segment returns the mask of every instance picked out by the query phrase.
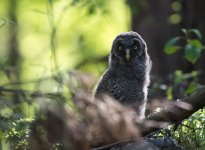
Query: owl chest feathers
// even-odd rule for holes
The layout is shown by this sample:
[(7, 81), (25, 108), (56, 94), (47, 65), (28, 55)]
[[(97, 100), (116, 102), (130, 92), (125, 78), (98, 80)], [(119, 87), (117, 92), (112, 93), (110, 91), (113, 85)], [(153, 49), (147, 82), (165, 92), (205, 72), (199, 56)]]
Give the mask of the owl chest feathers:
[(145, 75), (142, 71), (142, 73), (138, 73), (133, 70), (131, 71), (124, 71), (116, 69), (115, 70), (109, 69), (108, 69), (106, 73), (105, 73), (99, 86), (97, 90), (98, 93), (103, 93), (109, 95), (119, 101), (123, 103), (132, 103), (138, 101), (144, 101), (145, 97), (143, 90), (143, 84), (145, 79)]

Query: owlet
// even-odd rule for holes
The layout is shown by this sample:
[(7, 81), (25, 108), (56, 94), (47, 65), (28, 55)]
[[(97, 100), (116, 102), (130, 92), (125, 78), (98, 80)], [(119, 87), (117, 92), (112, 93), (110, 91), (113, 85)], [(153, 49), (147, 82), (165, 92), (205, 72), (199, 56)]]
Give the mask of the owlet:
[(149, 82), (150, 84), (150, 76), (149, 76), (151, 68), (151, 61), (149, 56), (147, 52), (147, 47), (145, 42), (139, 34), (135, 32), (131, 31), (132, 32), (125, 32), (118, 35), (113, 42), (112, 47), (109, 58), (109, 66), (102, 77), (96, 89), (95, 94), (95, 98), (102, 94), (106, 94), (112, 97), (116, 100), (124, 104), (128, 105), (133, 106), (141, 118), (143, 118), (145, 114), (145, 109), (147, 97)]

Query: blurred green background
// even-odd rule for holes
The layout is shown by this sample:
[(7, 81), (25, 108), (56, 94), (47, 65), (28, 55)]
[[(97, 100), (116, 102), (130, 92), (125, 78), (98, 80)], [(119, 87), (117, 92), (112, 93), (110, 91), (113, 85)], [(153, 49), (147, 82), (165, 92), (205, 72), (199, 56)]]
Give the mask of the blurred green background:
[[(19, 0), (21, 1), (2, 1), (0, 6), (1, 14), (1, 45), (0, 49), (1, 53), (1, 64), (6, 63), (12, 67), (19, 67), (22, 80), (23, 79), (31, 79), (49, 75), (52, 71), (52, 61), (56, 59), (59, 69), (64, 70), (73, 69), (80, 64), (87, 60), (91, 61), (106, 55), (108, 54), (111, 47), (112, 41), (119, 32), (130, 30), (130, 22), (131, 16), (129, 8), (123, 0), (109, 1), (75, 1), (67, 0), (69, 1), (61, 0), (52, 2), (39, 0), (40, 1)], [(94, 63), (88, 67), (84, 66), (83, 70), (94, 73), (99, 72)], [(104, 67), (100, 67), (101, 71), (104, 70)]]
[[(98, 78), (102, 75), (108, 64), (108, 55), (110, 51), (113, 40), (119, 33), (132, 30), (140, 33), (147, 43), (149, 53), (153, 62), (153, 67), (151, 75), (152, 82), (149, 95), (150, 99), (157, 98), (178, 99), (190, 94), (205, 83), (204, 71), (205, 67), (204, 50), (205, 18), (205, 0), (196, 0), (183, 1), (179, 0), (167, 1), (161, 0), (157, 1), (153, 0), (47, 0), (0, 0), (0, 114), (2, 121), (0, 124), (1, 149), (15, 149), (26, 145), (26, 139), (28, 132), (23, 129), (28, 129), (27, 123), (34, 119), (36, 111), (45, 103), (51, 99), (59, 99), (65, 101), (65, 105), (72, 106), (71, 97), (71, 93), (73, 89), (85, 88), (91, 91), (96, 83)], [(59, 92), (64, 97), (58, 97)], [(22, 137), (22, 141), (18, 140), (18, 137)]]

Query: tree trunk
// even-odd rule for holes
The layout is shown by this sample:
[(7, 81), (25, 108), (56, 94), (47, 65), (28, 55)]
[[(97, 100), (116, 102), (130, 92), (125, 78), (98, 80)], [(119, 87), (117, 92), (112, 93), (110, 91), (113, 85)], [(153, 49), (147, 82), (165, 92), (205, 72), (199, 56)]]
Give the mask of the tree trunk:
[(11, 78), (11, 80), (18, 81), (20, 77), (21, 69), (21, 58), (19, 50), (18, 39), (18, 29), (17, 12), (17, 7), (18, 1), (9, 0), (9, 18), (12, 23), (9, 26), (9, 31), (8, 35), (10, 36), (8, 44), (9, 45), (8, 50), (8, 57), (9, 59), (8, 64), (13, 78)]

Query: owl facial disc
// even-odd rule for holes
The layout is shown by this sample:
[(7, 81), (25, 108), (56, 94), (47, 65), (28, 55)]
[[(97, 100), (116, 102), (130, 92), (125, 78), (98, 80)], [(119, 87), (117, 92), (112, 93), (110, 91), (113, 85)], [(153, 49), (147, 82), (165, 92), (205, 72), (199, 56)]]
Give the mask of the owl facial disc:
[(126, 54), (125, 56), (127, 60), (128, 62), (130, 58), (130, 49), (126, 49)]

